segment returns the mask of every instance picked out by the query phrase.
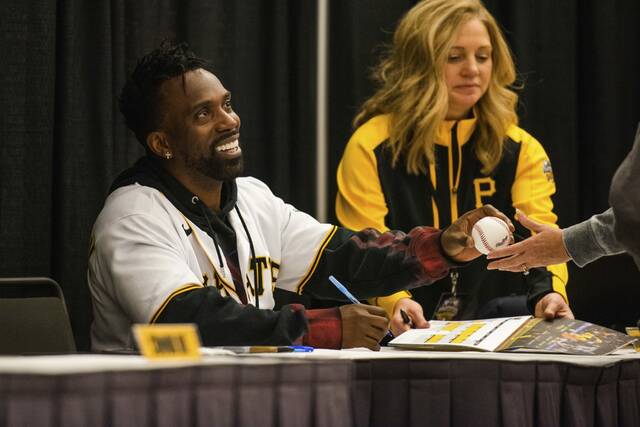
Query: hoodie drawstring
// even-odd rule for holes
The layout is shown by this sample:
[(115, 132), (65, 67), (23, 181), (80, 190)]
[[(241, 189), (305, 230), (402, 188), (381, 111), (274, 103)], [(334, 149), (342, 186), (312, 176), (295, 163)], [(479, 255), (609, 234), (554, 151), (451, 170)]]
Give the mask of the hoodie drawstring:
[(257, 260), (253, 242), (247, 226), (243, 218), (237, 205), (236, 204), (235, 209), (241, 222), (248, 239), (252, 258), (251, 259), (252, 268), (254, 273), (255, 299), (255, 307), (259, 309), (259, 293), (262, 286), (262, 276), (258, 277)]
[(208, 226), (211, 233), (211, 236), (213, 240), (217, 255), (218, 260), (221, 267), (224, 271), (224, 263), (222, 255), (220, 251), (220, 246), (217, 240), (216, 235), (214, 231), (204, 205), (197, 196), (193, 196), (191, 200), (193, 205), (198, 205), (200, 208), (202, 213), (206, 220)]
[[(254, 245), (247, 226), (241, 214), (239, 209), (236, 204), (235, 209), (241, 222), (248, 239), (251, 253), (251, 266), (254, 272), (255, 302), (255, 307), (259, 309), (259, 293), (262, 286), (262, 277), (258, 276), (257, 262)], [(205, 218), (214, 243), (219, 263), (224, 270), (224, 264), (222, 255), (220, 249), (220, 245), (217, 239), (205, 207), (201, 201), (197, 196), (193, 196), (191, 201), (195, 205), (199, 206), (203, 215)]]

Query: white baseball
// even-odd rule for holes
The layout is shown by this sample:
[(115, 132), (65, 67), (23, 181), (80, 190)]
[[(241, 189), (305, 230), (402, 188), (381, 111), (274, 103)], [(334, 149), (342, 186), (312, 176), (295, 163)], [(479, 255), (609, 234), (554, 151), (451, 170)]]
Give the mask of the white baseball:
[(504, 246), (510, 245), (513, 241), (513, 236), (507, 224), (502, 220), (496, 217), (488, 216), (477, 221), (472, 230), (472, 236), (476, 249), (483, 254), (487, 254), (491, 251)]

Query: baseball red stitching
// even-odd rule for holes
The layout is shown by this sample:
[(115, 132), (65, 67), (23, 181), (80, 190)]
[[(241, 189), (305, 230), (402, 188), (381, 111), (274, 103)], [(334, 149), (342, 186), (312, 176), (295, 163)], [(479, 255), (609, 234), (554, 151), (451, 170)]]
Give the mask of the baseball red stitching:
[(486, 239), (486, 237), (484, 233), (484, 230), (479, 226), (478, 228), (481, 241), (488, 253), (489, 252), (493, 249), (489, 246), (489, 245)]
[[(487, 238), (484, 231), (481, 226), (477, 227), (480, 237), (481, 241), (487, 252), (491, 252), (494, 248), (490, 246), (487, 240)], [(505, 228), (507, 232), (507, 236), (509, 236), (510, 232), (506, 223), (498, 218), (490, 216), (486, 218), (489, 218), (500, 225), (501, 227)]]

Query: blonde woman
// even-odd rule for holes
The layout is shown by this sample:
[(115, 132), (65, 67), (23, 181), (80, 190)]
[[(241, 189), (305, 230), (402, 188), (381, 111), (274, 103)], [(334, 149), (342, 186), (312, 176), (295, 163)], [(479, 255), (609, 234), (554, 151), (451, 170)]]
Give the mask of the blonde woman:
[[(517, 95), (511, 88), (517, 78), (511, 53), (495, 20), (479, 0), (424, 0), (411, 9), (402, 19), (395, 33), (392, 46), (375, 71), (378, 89), (363, 105), (354, 122), (356, 130), (347, 145), (337, 173), (338, 193), (336, 203), (337, 217), (344, 226), (357, 230), (366, 228), (410, 230), (413, 226), (428, 225), (443, 228), (455, 221), (463, 212), (489, 203), (512, 217), (515, 207), (538, 222), (555, 225), (557, 217), (552, 211), (555, 186), (550, 162), (540, 143), (519, 127), (515, 110)], [(413, 326), (427, 326), (426, 318), (463, 319), (534, 313), (541, 317), (573, 317), (565, 298), (566, 264), (534, 269), (521, 265), (522, 274), (487, 271), (484, 257), (435, 284), (413, 291), (413, 301), (407, 292), (379, 298), (376, 302), (390, 313), (392, 331), (397, 334)]]

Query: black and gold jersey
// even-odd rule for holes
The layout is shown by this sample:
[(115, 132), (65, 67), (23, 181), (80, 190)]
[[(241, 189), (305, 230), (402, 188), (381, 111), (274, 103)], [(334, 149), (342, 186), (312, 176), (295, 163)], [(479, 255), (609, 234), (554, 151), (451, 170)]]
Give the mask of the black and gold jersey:
[[(514, 125), (508, 131), (501, 161), (491, 173), (485, 174), (475, 152), (475, 118), (457, 121), (446, 121), (441, 124), (435, 149), (435, 164), (430, 165), (427, 173), (415, 175), (408, 173), (401, 158), (396, 167), (392, 166), (392, 155), (388, 147), (388, 115), (381, 115), (373, 118), (356, 130), (346, 148), (338, 169), (336, 211), (338, 219), (345, 227), (356, 230), (371, 226), (380, 230), (395, 229), (408, 230), (418, 225), (428, 225), (443, 229), (467, 211), (489, 203), (512, 218), (516, 207), (536, 221), (551, 224), (556, 222), (551, 196), (556, 192), (550, 161), (541, 144), (525, 131)], [(510, 273), (486, 270), (486, 259), (482, 257), (459, 271), (458, 291), (467, 294), (470, 298), (462, 317), (471, 318), (481, 313), (483, 305), (498, 297), (522, 294), (542, 294), (552, 289), (566, 297), (565, 286), (567, 274), (566, 264), (547, 267), (527, 276)], [(450, 279), (444, 279), (436, 283), (413, 291), (415, 299), (422, 304), (426, 316), (432, 315), (440, 295), (451, 288)], [(409, 295), (405, 292), (377, 300), (391, 314), (395, 301)], [(529, 232), (515, 223), (518, 235), (527, 236)]]

